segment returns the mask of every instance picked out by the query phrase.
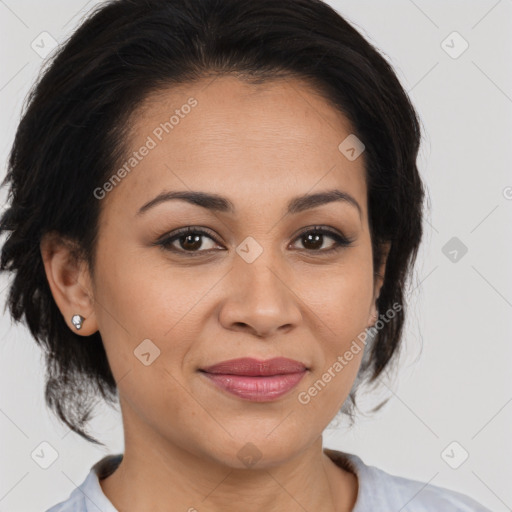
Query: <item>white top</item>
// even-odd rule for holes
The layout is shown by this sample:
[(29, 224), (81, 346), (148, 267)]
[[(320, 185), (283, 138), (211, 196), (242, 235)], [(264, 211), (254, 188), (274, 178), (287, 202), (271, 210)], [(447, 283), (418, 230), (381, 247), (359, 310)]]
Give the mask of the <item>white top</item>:
[[(356, 455), (327, 448), (323, 451), (338, 465), (356, 474), (359, 482), (358, 496), (352, 512), (491, 512), (470, 497), (448, 489), (393, 475), (373, 466), (368, 466)], [(85, 479), (70, 495), (65, 501), (59, 502), (45, 512), (118, 512), (103, 492), (98, 480), (108, 476), (118, 467), (123, 454), (105, 456), (93, 466)]]

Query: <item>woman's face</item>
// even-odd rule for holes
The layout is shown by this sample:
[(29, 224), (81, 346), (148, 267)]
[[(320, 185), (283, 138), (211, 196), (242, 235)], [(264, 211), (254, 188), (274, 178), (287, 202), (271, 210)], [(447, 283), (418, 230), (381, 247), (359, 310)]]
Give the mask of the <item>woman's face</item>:
[[(134, 117), (125, 168), (99, 195), (102, 209), (93, 286), (95, 314), (84, 322), (97, 322), (118, 388), (123, 414), (126, 445), (144, 447), (166, 444), (237, 468), (245, 464), (242, 454), (259, 458), (259, 464), (271, 466), (312, 445), (342, 406), (357, 374), (364, 350), (354, 351), (339, 370), (340, 360), (367, 326), (374, 324), (374, 303), (381, 281), (374, 281), (363, 157), (337, 148), (352, 132), (344, 117), (304, 83), (296, 80), (282, 80), (251, 86), (232, 77), (219, 77), (159, 92)], [(227, 391), (200, 370), (220, 362), (245, 357), (261, 360), (283, 357), (298, 361), (308, 368), (295, 386), (279, 396)], [(220, 197), (202, 206), (179, 199), (168, 199), (143, 207), (163, 193), (193, 191)], [(338, 190), (354, 200), (304, 201), (304, 196)], [(193, 225), (192, 237), (185, 234), (159, 246), (164, 236)], [(352, 240), (348, 246), (337, 246), (336, 235)], [(242, 386), (237, 379), (226, 377), (223, 384)], [(319, 233), (324, 228), (335, 235)], [(247, 382), (262, 377), (245, 377)]]

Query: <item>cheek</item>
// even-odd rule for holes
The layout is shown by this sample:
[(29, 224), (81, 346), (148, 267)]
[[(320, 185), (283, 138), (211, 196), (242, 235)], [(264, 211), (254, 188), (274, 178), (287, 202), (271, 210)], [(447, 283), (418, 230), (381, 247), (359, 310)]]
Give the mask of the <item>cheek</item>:
[[(315, 411), (321, 402), (327, 408), (333, 407), (334, 414), (347, 397), (359, 369), (365, 348), (364, 341), (373, 295), (373, 284), (371, 250), (354, 251), (350, 258), (346, 258), (341, 265), (329, 269), (328, 274), (322, 275), (318, 274), (315, 279), (309, 279), (302, 288), (301, 296), (314, 313), (311, 317), (316, 324), (314, 330), (316, 334), (316, 341), (320, 349), (318, 363), (312, 379), (314, 387), (308, 395), (314, 403), (311, 408)], [(317, 286), (311, 286), (316, 280)]]
[(303, 411), (306, 416), (310, 418), (314, 418), (320, 423), (326, 425), (338, 412), (347, 398), (357, 374), (360, 364), (360, 356), (355, 355), (351, 361), (342, 362), (343, 352), (339, 354), (340, 360), (335, 357), (330, 360), (326, 366), (317, 370), (309, 381), (302, 386), (297, 394), (297, 401), (299, 409)]
[[(124, 253), (121, 248), (112, 254), (111, 258), (104, 257), (98, 276), (98, 299), (109, 305), (110, 318), (106, 317), (106, 322), (117, 321), (119, 327), (124, 328), (130, 335), (138, 338), (154, 336), (161, 337), (171, 329), (194, 305), (207, 291), (210, 286), (211, 277), (204, 279), (190, 279), (192, 271), (185, 272), (177, 267), (173, 269), (172, 264), (161, 257), (155, 264), (155, 258), (151, 253), (158, 250), (157, 248), (149, 249), (145, 252), (128, 248)], [(108, 253), (108, 246), (103, 252)]]
[(159, 269), (139, 256), (132, 258), (120, 251), (115, 258), (103, 259), (106, 263), (98, 273), (98, 302), (107, 307), (97, 307), (98, 322), (110, 366), (123, 400), (128, 401), (132, 409), (150, 425), (158, 421), (158, 411), (172, 411), (172, 415), (189, 414), (198, 414), (191, 403), (175, 399), (183, 395), (183, 382), (180, 367), (197, 334), (199, 323), (194, 316), (194, 306), (213, 284), (207, 282), (192, 289), (190, 285), (190, 279), (186, 280), (177, 273), (173, 276), (168, 267)]
[[(172, 372), (185, 362), (188, 352), (200, 335), (202, 305), (205, 297), (218, 280), (218, 276), (212, 272), (201, 271), (199, 266), (185, 270), (174, 265), (164, 258), (158, 258), (156, 262), (151, 250), (137, 252), (117, 245), (117, 251), (110, 251), (108, 246), (99, 253), (97, 279), (97, 315), (99, 328), (115, 379), (122, 378), (128, 371), (144, 369), (144, 359), (154, 361), (153, 368), (142, 378), (149, 384), (149, 380), (164, 382), (165, 375), (154, 376), (155, 371), (164, 371), (164, 366)], [(105, 257), (110, 252), (111, 258)]]
[(310, 271), (297, 279), (297, 294), (306, 305), (313, 311), (318, 322), (323, 325), (327, 332), (331, 331), (330, 337), (337, 335), (345, 339), (352, 336), (356, 336), (361, 330), (366, 328), (373, 296), (373, 281), (371, 260), (361, 251), (338, 264)]

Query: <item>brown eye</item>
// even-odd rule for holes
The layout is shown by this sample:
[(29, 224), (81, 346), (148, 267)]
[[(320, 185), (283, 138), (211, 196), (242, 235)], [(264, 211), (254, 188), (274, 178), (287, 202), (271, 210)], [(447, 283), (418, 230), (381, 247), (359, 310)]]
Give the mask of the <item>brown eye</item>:
[(310, 233), (312, 232), (302, 235), (302, 242), (307, 249), (321, 249), (323, 245), (325, 235), (320, 233)]
[[(353, 240), (347, 238), (333, 231), (318, 227), (313, 228), (300, 234), (297, 238), (302, 243), (304, 248), (309, 251), (325, 253), (337, 250), (343, 247), (349, 246)], [(334, 241), (330, 248), (322, 249), (326, 238), (329, 238)]]
[[(192, 227), (188, 227), (179, 230), (166, 236), (155, 244), (173, 252), (186, 254), (188, 256), (194, 256), (211, 251), (213, 246), (219, 245), (213, 237), (207, 232), (201, 229), (197, 229)], [(204, 237), (215, 243), (213, 243), (212, 247), (205, 247), (209, 245), (204, 243)]]
[(200, 249), (202, 245), (202, 241), (201, 239), (203, 235), (186, 235), (181, 237), (177, 239), (180, 243), (181, 247), (186, 250), (190, 250), (194, 251)]

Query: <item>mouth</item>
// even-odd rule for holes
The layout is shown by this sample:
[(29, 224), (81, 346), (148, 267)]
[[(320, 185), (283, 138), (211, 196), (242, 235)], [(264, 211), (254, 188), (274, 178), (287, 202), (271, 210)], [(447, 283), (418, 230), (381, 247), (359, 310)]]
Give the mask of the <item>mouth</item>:
[(222, 362), (215, 365), (200, 369), (207, 379), (222, 390), (245, 400), (260, 402), (266, 402), (274, 400), (286, 394), (297, 385), (307, 372), (308, 368), (304, 364), (294, 360), (280, 357), (264, 361), (248, 358), (236, 359)]
[(308, 369), (304, 364), (298, 361), (282, 357), (279, 357), (267, 360), (259, 360), (251, 358), (240, 358), (221, 362), (216, 364), (199, 370), (211, 374), (216, 374), (233, 375), (254, 377), (263, 376), (270, 376), (292, 374), (304, 371)]

